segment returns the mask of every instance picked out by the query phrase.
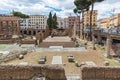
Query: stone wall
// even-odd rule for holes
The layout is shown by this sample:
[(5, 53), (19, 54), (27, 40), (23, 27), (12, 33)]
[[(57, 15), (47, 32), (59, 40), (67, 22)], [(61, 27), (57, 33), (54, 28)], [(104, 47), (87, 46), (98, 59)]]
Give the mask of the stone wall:
[(25, 44), (34, 44), (35, 42), (35, 40), (22, 40), (22, 42), (20, 43)]
[(80, 74), (82, 78), (82, 80), (120, 80), (120, 67), (89, 67), (85, 66), (87, 67), (82, 67), (81, 70)]
[(0, 40), (0, 44), (10, 44), (14, 42), (11, 40)]
[(116, 43), (118, 44), (112, 44), (112, 50), (114, 53), (114, 55), (119, 56), (120, 56), (120, 43)]
[(39, 74), (43, 75), (43, 76), (47, 77), (52, 80), (66, 80), (64, 70), (60, 65), (0, 65), (0, 80), (31, 80), (32, 78), (33, 77)]

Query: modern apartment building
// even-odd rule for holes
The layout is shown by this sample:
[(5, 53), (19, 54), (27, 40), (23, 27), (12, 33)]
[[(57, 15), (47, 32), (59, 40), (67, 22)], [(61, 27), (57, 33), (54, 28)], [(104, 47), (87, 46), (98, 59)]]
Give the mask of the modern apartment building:
[(20, 18), (19, 22), (21, 30), (22, 29), (26, 29), (31, 28), (30, 25), (30, 19), (28, 18)]
[(97, 27), (102, 28), (109, 28), (110, 26), (110, 18), (104, 18), (97, 21)]
[(68, 28), (69, 23), (68, 18), (64, 18), (64, 27), (67, 28)]
[[(85, 28), (90, 26), (90, 17), (91, 11), (87, 11), (83, 13), (83, 19), (82, 20)], [(93, 10), (92, 19), (92, 26), (95, 27), (97, 26), (97, 14), (98, 16), (97, 10)]]
[(4, 34), (8, 35), (19, 34), (20, 30), (19, 23), (19, 18), (12, 15), (0, 15), (0, 34), (2, 35), (6, 35)]
[(66, 18), (57, 17), (57, 21), (58, 25), (57, 24), (58, 28), (63, 28), (64, 29), (68, 28), (68, 19)]
[(120, 27), (120, 12), (119, 14), (115, 14), (115, 15), (110, 17), (110, 26), (113, 27)]
[(74, 24), (75, 21), (76, 23), (76, 28), (79, 28), (80, 24), (80, 17), (79, 16), (75, 17), (77, 16), (69, 16), (68, 19), (68, 24), (70, 28), (73, 28)]
[(30, 19), (29, 24), (30, 22), (30, 28), (37, 29), (46, 29), (47, 23), (47, 17), (44, 15), (30, 15), (29, 21)]
[(37, 35), (35, 34), (46, 29), (47, 23), (47, 17), (44, 15), (30, 15), (30, 17), (28, 18), (20, 19), (20, 24), (21, 32), (22, 34), (33, 35)]

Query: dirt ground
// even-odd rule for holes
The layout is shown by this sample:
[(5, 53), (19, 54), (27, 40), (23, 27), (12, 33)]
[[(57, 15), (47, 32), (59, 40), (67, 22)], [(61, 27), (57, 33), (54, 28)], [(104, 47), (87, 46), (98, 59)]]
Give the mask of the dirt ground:
[(78, 61), (78, 63), (89, 61), (93, 61), (97, 66), (103, 66), (104, 60), (103, 61), (102, 56), (95, 51), (90, 51), (90, 50), (86, 52), (37, 52), (29, 53), (23, 57), (25, 58), (21, 60), (17, 59), (10, 61), (4, 64), (20, 64), (22, 62), (28, 62), (28, 64), (38, 64), (38, 59), (39, 61), (40, 56), (46, 56), (47, 58), (47, 60), (45, 64), (51, 64), (52, 62), (53, 55), (54, 56), (62, 56), (62, 63), (65, 65), (61, 65), (64, 67), (66, 74), (70, 75), (73, 74), (79, 74), (80, 72), (80, 67), (76, 67), (75, 64), (76, 63), (72, 63), (68, 62), (67, 56), (70, 54), (71, 54), (75, 57), (75, 61)]

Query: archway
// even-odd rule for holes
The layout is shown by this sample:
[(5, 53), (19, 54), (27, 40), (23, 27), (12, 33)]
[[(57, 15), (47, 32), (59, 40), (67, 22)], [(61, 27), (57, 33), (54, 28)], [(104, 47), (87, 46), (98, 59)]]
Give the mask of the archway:
[(27, 34), (27, 31), (25, 29), (24, 34)]
[(33, 35), (36, 35), (36, 31), (33, 31)]
[(31, 35), (31, 31), (29, 31), (29, 35)]
[(21, 29), (20, 33), (23, 34), (23, 31)]

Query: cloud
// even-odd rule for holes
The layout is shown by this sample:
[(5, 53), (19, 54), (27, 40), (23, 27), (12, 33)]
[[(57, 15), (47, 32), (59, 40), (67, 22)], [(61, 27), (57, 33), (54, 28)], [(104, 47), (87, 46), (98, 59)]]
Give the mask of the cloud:
[[(105, 17), (109, 17), (117, 13), (120, 13), (120, 4), (119, 6), (120, 2), (119, 0), (106, 0), (100, 3), (96, 3), (94, 9), (98, 10), (98, 19), (105, 18)], [(114, 10), (113, 11), (113, 9), (114, 9)]]
[[(75, 7), (74, 2), (73, 4), (74, 0), (0, 0), (0, 14), (4, 14), (9, 13), (13, 10), (21, 11), (22, 12), (28, 14), (39, 14), (48, 15), (51, 10), (53, 14), (54, 13), (56, 12), (58, 16), (62, 17), (66, 17), (70, 15), (70, 14), (74, 14), (73, 11), (73, 10)], [(104, 1), (99, 3), (95, 3), (94, 9), (98, 10), (98, 19), (104, 18), (105, 17), (109, 17), (113, 14), (118, 13), (120, 13), (120, 0), (106, 0)], [(115, 12), (112, 13), (112, 9), (115, 8)]]

